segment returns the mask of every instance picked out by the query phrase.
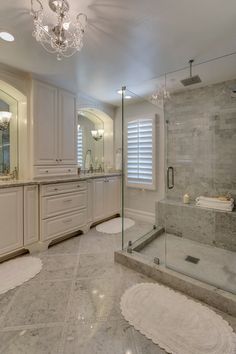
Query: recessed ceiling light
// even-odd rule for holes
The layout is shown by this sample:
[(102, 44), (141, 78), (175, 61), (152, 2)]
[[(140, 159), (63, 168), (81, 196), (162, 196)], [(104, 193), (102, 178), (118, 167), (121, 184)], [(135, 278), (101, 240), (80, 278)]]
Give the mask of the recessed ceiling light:
[(121, 95), (122, 95), (123, 90), (122, 92), (122, 90), (118, 90), (117, 93)]
[(13, 35), (8, 32), (6, 32), (2, 31), (1, 33), (0, 31), (0, 38), (5, 41), (9, 42), (13, 42), (15, 39)]
[(126, 99), (130, 99), (133, 98), (129, 95), (126, 95), (125, 98)]

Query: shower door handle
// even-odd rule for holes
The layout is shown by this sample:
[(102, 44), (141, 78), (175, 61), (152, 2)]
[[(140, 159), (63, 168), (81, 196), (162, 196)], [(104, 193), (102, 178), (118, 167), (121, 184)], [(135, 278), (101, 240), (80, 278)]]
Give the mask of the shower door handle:
[[(169, 168), (168, 166), (167, 173), (167, 185), (168, 189), (173, 189), (174, 187), (174, 169), (171, 165)], [(171, 184), (170, 181), (170, 174), (171, 176)]]

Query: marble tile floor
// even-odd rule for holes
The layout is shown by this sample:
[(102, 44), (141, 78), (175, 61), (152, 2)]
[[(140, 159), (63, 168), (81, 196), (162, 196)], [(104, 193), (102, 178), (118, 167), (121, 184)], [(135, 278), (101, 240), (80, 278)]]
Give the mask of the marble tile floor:
[[(163, 264), (166, 261), (167, 266), (172, 269), (180, 272), (225, 290), (236, 294), (236, 253), (224, 249), (201, 243), (188, 239), (165, 233), (157, 238), (140, 251), (140, 253), (146, 256), (150, 259), (154, 259), (154, 257), (158, 257)], [(196, 264), (190, 263), (185, 261), (187, 254), (200, 259), (200, 261)]]
[[(88, 234), (79, 236), (62, 242), (37, 255), (43, 260), (43, 269), (36, 277), (19, 287), (0, 296), (0, 353), (7, 354), (120, 354), (165, 354), (165, 352), (130, 326), (122, 317), (119, 306), (120, 298), (125, 289), (139, 282), (152, 282), (153, 280), (146, 277), (113, 261), (113, 254), (115, 250), (120, 249), (120, 235), (111, 235), (101, 234), (92, 229)], [(236, 319), (229, 316), (224, 316), (236, 330)]]

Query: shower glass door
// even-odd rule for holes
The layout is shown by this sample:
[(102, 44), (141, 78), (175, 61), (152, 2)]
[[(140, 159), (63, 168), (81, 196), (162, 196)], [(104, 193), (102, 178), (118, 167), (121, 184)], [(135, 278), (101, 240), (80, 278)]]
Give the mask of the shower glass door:
[(161, 170), (157, 168), (160, 162), (157, 158), (160, 144), (159, 136), (163, 118), (162, 109), (153, 104), (149, 101), (129, 90), (125, 89), (123, 92), (123, 99), (121, 111), (121, 117), (122, 127), (116, 127), (116, 131), (123, 132), (123, 139), (119, 139), (124, 145), (116, 147), (122, 148), (123, 154), (123, 203), (122, 207), (123, 227), (122, 243), (123, 248), (132, 247), (134, 251), (139, 249), (140, 245), (145, 239), (149, 239), (156, 231), (156, 214), (155, 216), (156, 201), (163, 192), (157, 187), (161, 177)]
[[(169, 99), (165, 100), (164, 110), (165, 128), (166, 163), (166, 191), (165, 200), (159, 201), (157, 207), (158, 223), (164, 225), (165, 231), (165, 237), (166, 267), (225, 290), (236, 294), (236, 212), (232, 211), (230, 198), (236, 199), (236, 93), (236, 74), (232, 77), (232, 70), (235, 66), (236, 55), (193, 67), (194, 74), (199, 75), (203, 82), (186, 87), (181, 84), (181, 80), (188, 77), (189, 73), (187, 69), (167, 75), (167, 86), (171, 87), (172, 92)], [(207, 197), (221, 198), (212, 200), (204, 199)], [(214, 82), (209, 81), (214, 76)]]

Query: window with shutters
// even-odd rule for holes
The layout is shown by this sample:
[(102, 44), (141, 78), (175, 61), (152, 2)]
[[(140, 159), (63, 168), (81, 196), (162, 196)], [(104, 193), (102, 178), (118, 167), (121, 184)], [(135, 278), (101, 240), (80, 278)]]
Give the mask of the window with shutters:
[(126, 172), (126, 180), (127, 186), (132, 187), (146, 189), (156, 189), (156, 173), (155, 142), (156, 136), (155, 121), (155, 117), (148, 118), (143, 118), (132, 120), (127, 121), (127, 149)]
[(81, 125), (78, 125), (77, 130), (77, 162), (80, 167), (83, 168), (83, 129), (79, 126)]

